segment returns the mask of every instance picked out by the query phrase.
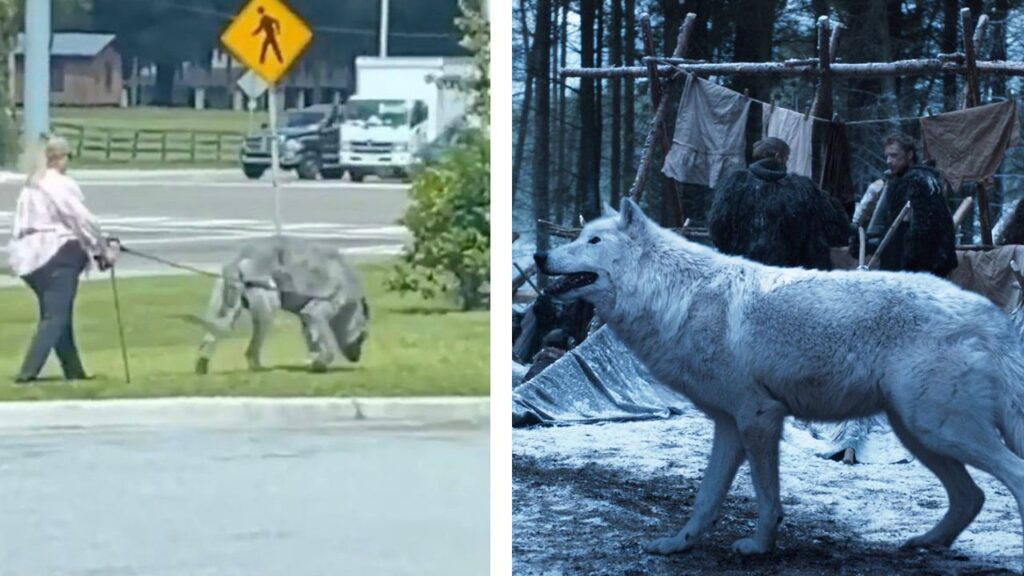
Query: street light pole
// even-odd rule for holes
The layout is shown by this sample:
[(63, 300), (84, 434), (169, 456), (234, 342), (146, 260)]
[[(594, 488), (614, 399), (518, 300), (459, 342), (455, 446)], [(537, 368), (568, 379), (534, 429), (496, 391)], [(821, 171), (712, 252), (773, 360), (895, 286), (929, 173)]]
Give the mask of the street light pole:
[(379, 56), (383, 58), (387, 56), (388, 21), (389, 15), (389, 0), (381, 0), (381, 12), (380, 35), (380, 43)]
[(24, 95), (23, 99), (24, 115), (24, 135), (26, 143), (33, 141), (49, 131), (51, 15), (51, 0), (27, 0), (25, 9), (24, 74)]

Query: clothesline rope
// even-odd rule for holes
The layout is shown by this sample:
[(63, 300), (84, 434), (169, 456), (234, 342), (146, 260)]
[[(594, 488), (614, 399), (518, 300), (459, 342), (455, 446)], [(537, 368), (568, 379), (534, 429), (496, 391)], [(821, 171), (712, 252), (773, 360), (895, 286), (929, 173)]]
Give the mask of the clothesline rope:
[[(884, 123), (897, 123), (917, 121), (928, 116), (917, 116), (913, 117), (882, 118), (848, 121), (843, 122), (846, 126), (857, 125), (862, 125)], [(756, 102), (764, 106), (774, 106), (775, 104), (763, 101), (744, 94), (742, 96), (751, 101)], [(811, 115), (808, 113), (804, 116), (818, 122), (833, 122), (830, 120)], [(677, 64), (669, 64), (681, 74), (691, 74), (680, 68)]]

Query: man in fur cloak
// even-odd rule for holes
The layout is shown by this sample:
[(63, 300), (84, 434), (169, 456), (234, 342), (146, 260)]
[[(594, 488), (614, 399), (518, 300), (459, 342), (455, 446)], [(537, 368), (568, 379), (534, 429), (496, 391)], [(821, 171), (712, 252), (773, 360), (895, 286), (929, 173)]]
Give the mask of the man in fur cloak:
[(856, 226), (862, 226), (870, 214), (870, 222), (867, 226), (867, 253), (872, 255), (908, 200), (911, 206), (910, 220), (901, 223), (892, 239), (880, 255), (879, 268), (883, 270), (928, 272), (944, 278), (957, 266), (954, 223), (947, 203), (944, 178), (934, 168), (924, 165), (916, 165), (917, 155), (914, 140), (903, 134), (894, 134), (885, 139), (885, 153), (888, 170), (886, 180), (877, 198), (877, 205), (872, 211), (869, 205), (873, 200), (868, 193), (858, 208)]
[(849, 229), (847, 214), (807, 177), (786, 172), (790, 148), (783, 140), (771, 137), (756, 142), (753, 152), (754, 161), (748, 168), (732, 172), (716, 189), (708, 216), (709, 229), (714, 246), (721, 252), (740, 256), (772, 266), (813, 268), (831, 270), (830, 246), (846, 245)]

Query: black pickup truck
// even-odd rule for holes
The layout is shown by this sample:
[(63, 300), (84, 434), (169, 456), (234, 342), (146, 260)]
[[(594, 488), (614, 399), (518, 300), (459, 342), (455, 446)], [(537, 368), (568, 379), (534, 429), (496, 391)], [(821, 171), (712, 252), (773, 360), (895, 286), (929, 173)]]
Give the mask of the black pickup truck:
[[(295, 170), (300, 179), (314, 179), (318, 177), (340, 179), (343, 175), (339, 160), (340, 138), (340, 128), (343, 117), (341, 105), (319, 104), (304, 108), (287, 110), (279, 121), (277, 131), (279, 142), (279, 168), (286, 170)], [(259, 179), (271, 164), (271, 135), (269, 129), (265, 124), (260, 132), (245, 138), (241, 152), (241, 163), (244, 174), (251, 179)]]

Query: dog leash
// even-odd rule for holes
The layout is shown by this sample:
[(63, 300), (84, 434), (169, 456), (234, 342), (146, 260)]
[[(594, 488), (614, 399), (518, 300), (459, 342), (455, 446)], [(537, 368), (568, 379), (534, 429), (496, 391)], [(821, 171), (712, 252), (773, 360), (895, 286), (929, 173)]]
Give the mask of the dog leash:
[[(273, 291), (279, 291), (278, 287), (270, 283), (259, 281), (246, 281), (229, 278), (221, 274), (211, 272), (156, 256), (145, 252), (141, 252), (135, 249), (131, 249), (121, 245), (120, 250), (125, 253), (166, 265), (170, 267), (192, 272), (204, 276), (221, 280), (227, 283), (244, 287), (253, 287)], [(298, 296), (315, 300), (323, 300), (332, 301), (335, 295), (327, 296), (316, 296), (294, 292), (292, 292)]]
[(178, 263), (133, 249), (121, 245), (120, 249), (122, 252), (134, 255), (138, 257), (160, 263), (172, 267), (188, 271), (209, 277), (216, 278), (223, 278), (223, 274), (218, 274), (183, 264)]
[(225, 277), (223, 274), (214, 273), (184, 264), (179, 263), (147, 253), (121, 246), (121, 251), (145, 259), (166, 265), (175, 268), (191, 272), (208, 277), (222, 280), (226, 282), (240, 285), (244, 287), (247, 286), (256, 287), (269, 290), (277, 290), (277, 287), (265, 282), (255, 281), (241, 281)]

